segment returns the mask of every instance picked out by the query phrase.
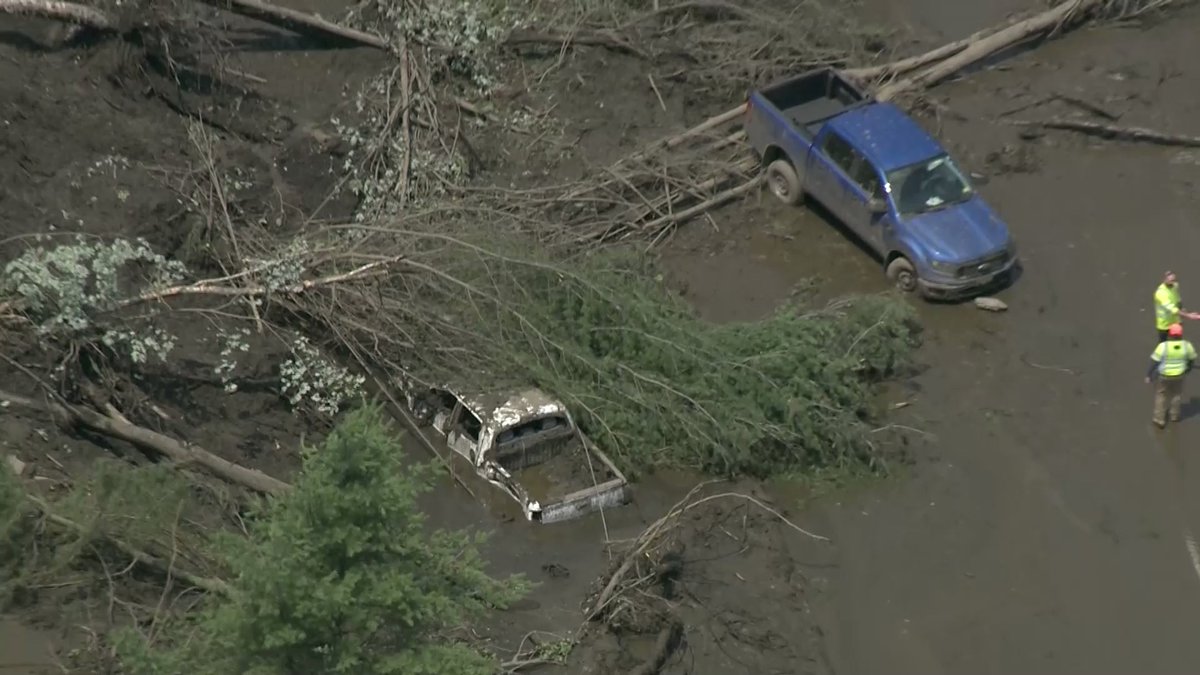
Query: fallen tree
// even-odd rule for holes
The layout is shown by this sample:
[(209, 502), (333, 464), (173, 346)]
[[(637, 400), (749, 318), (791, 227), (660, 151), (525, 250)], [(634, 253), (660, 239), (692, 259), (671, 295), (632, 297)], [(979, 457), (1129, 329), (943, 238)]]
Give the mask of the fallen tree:
[(109, 32), (115, 29), (113, 21), (104, 13), (96, 8), (75, 3), (56, 0), (0, 0), (0, 14), (10, 14), (32, 16), (75, 24), (101, 32)]
[[(214, 7), (296, 32), (345, 41), (378, 49), (390, 50), (389, 42), (379, 36), (362, 31), (337, 25), (320, 17), (258, 0), (198, 0)], [(120, 23), (98, 8), (57, 0), (0, 0), (0, 14), (12, 14), (29, 15), (81, 25), (102, 32), (113, 32)]]
[(198, 446), (182, 442), (154, 431), (137, 426), (117, 418), (103, 415), (85, 407), (49, 398), (41, 402), (5, 391), (0, 390), (0, 399), (10, 404), (51, 414), (59, 424), (67, 428), (82, 427), (109, 437), (128, 442), (141, 449), (166, 458), (182, 467), (198, 467), (220, 478), (264, 494), (280, 494), (289, 489), (289, 485), (256, 470), (247, 468), (225, 460)]
[(1194, 136), (1168, 133), (1142, 127), (1122, 126), (1077, 120), (1065, 119), (1050, 119), (1037, 121), (1015, 120), (1010, 123), (1021, 126), (1070, 131), (1110, 140), (1148, 143), (1158, 145), (1180, 147), (1200, 147), (1200, 137)]
[(1120, 18), (1142, 13), (1149, 8), (1160, 9), (1170, 4), (1173, 0), (1153, 0), (1145, 2), (1133, 2), (1129, 0), (1064, 0), (1053, 7), (1030, 17), (1018, 20), (1000, 28), (979, 32), (965, 39), (941, 47), (921, 55), (856, 73), (862, 77), (881, 77), (916, 71), (907, 78), (883, 84), (876, 92), (878, 100), (889, 100), (904, 92), (933, 86), (951, 76), (1004, 50), (1012, 48), (1028, 41), (1050, 37), (1071, 29), (1099, 16)]

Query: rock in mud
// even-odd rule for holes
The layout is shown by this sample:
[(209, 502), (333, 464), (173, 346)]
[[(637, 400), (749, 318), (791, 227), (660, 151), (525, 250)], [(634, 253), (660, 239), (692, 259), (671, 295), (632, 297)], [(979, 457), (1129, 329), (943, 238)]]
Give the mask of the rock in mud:
[(19, 477), (24, 475), (28, 467), (26, 463), (14, 456), (9, 455), (5, 457), (5, 462), (14, 474)]
[(1006, 311), (1008, 308), (1007, 304), (997, 298), (987, 297), (976, 297), (974, 303), (977, 308), (989, 311), (998, 312)]

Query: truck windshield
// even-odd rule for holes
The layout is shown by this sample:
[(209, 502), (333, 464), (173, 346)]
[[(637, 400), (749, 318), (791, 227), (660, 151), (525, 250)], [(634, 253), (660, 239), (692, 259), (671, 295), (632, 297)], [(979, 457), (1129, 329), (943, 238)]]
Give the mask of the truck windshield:
[(897, 210), (904, 215), (916, 215), (934, 211), (966, 201), (973, 195), (973, 191), (963, 174), (947, 154), (888, 172), (887, 179)]

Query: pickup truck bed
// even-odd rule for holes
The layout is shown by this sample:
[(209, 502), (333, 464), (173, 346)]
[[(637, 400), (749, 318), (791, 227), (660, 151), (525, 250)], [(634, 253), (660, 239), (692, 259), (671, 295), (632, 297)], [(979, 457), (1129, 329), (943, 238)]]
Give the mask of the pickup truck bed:
[(788, 79), (761, 90), (761, 95), (778, 109), (797, 126), (813, 134), (815, 130), (810, 128), (866, 100), (866, 96), (830, 68)]

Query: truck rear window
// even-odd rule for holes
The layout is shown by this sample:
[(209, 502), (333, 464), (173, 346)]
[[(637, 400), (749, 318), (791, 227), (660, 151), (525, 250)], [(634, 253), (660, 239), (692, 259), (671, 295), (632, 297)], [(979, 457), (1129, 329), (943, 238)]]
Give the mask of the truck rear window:
[(505, 430), (498, 434), (496, 441), (497, 445), (505, 445), (521, 439), (547, 432), (562, 429), (568, 426), (568, 422), (565, 417), (555, 416), (551, 416), (532, 420)]

